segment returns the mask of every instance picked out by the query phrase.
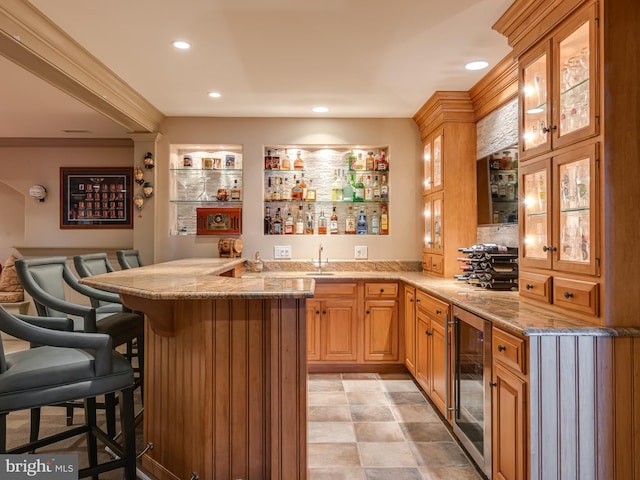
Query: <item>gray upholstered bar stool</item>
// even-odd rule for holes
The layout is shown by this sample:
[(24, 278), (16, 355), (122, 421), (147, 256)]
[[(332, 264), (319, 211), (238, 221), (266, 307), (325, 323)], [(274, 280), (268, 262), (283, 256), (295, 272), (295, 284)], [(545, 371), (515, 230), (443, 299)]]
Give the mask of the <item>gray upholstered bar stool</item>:
[[(114, 312), (111, 306), (97, 307), (81, 305), (70, 302), (66, 299), (65, 290), (66, 285), (84, 296), (114, 303), (120, 298), (115, 294), (81, 285), (67, 264), (67, 257), (42, 257), (44, 258), (16, 259), (16, 270), (22, 286), (32, 297), (39, 316), (70, 318), (74, 323), (74, 331), (90, 333), (104, 333), (110, 335), (114, 347), (131, 343), (136, 339), (140, 374), (138, 384), (142, 383), (144, 350), (143, 329), (143, 316), (139, 313), (122, 311)], [(115, 397), (107, 395), (105, 399), (107, 416), (107, 432), (115, 437)], [(73, 417), (72, 405), (66, 405), (67, 409), (67, 423), (71, 425)]]
[(141, 260), (138, 250), (133, 249), (129, 250), (120, 250), (116, 251), (117, 260), (122, 270), (140, 267), (144, 265)]
[[(39, 323), (62, 331), (49, 329), (30, 323), (8, 312), (0, 306), (0, 331), (40, 346), (5, 355), (0, 341), (0, 453), (23, 454), (78, 435), (86, 435), (89, 467), (79, 470), (79, 478), (90, 477), (97, 479), (100, 473), (123, 467), (126, 480), (136, 479), (135, 425), (133, 398), (134, 380), (133, 371), (129, 362), (112, 348), (112, 338), (105, 334), (92, 334), (63, 331), (66, 327), (71, 327), (71, 322), (65, 318), (40, 319)], [(12, 412), (43, 407), (83, 399), (85, 404), (85, 424), (7, 450), (7, 416)], [(117, 442), (98, 427), (96, 413), (96, 397), (102, 395), (113, 395), (120, 391), (120, 415), (122, 431), (122, 443)], [(98, 439), (115, 453), (115, 459), (98, 465)]]
[[(92, 253), (94, 254), (76, 255), (73, 259), (75, 268), (78, 275), (82, 278), (105, 273), (114, 272), (115, 270), (110, 263), (106, 253)], [(103, 307), (109, 305), (113, 306), (115, 311), (122, 311), (122, 306), (116, 296), (114, 297), (115, 302), (108, 302), (95, 298), (91, 298), (92, 305), (95, 307)]]

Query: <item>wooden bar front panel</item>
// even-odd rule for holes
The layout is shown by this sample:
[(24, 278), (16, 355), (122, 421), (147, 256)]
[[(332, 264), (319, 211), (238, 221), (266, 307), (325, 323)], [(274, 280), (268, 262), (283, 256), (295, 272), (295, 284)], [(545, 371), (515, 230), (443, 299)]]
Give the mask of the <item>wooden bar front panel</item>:
[(143, 466), (158, 479), (189, 479), (194, 472), (200, 479), (306, 479), (306, 362), (305, 301), (294, 299), (269, 300), (255, 299), (185, 300), (168, 301), (166, 312), (173, 312), (173, 336), (163, 336), (156, 334), (147, 319), (145, 330), (145, 393), (144, 440), (155, 445), (143, 458)]

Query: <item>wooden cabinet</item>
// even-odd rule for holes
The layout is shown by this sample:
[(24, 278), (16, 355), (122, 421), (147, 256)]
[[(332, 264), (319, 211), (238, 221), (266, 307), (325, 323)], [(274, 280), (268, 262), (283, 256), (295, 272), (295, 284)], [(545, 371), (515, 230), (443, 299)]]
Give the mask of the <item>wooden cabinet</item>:
[(458, 271), (457, 252), (458, 247), (476, 244), (476, 130), (473, 106), (468, 92), (436, 92), (415, 115), (414, 119), (418, 125), (423, 142), (423, 270), (439, 276), (450, 277)]
[(557, 29), (519, 58), (520, 108), (520, 160), (523, 161), (599, 134), (599, 105), (597, 101), (598, 82), (596, 5), (592, 3), (575, 13)]
[(404, 362), (408, 371), (415, 377), (416, 373), (415, 369), (416, 359), (416, 345), (415, 341), (416, 323), (416, 307), (416, 289), (408, 285), (404, 285), (403, 292), (404, 293), (403, 302), (404, 332), (405, 362)]
[(366, 282), (365, 287), (364, 318), (364, 348), (363, 361), (399, 361), (399, 342), (398, 287), (398, 283), (376, 283)]
[(404, 324), (400, 325), (399, 316), (399, 282), (355, 282), (317, 281), (314, 298), (307, 301), (307, 357), (310, 364), (363, 364), (367, 363), (390, 364), (404, 363), (404, 344), (400, 341), (404, 328)]
[(449, 350), (447, 342), (449, 341), (447, 320), (449, 313), (449, 305), (417, 289), (415, 296), (415, 341), (416, 348), (415, 375), (416, 379), (443, 415), (448, 416), (447, 401), (449, 397), (447, 391), (450, 387), (448, 367), (449, 363), (447, 357)]
[(492, 336), (492, 436), (492, 471), (494, 480), (527, 480), (527, 406), (526, 397), (528, 393), (528, 380), (526, 366), (526, 341), (499, 329), (494, 326)]

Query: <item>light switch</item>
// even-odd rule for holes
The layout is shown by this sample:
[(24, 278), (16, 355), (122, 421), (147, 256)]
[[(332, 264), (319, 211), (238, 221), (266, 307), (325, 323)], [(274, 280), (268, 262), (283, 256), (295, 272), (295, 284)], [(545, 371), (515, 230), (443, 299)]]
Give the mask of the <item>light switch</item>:
[(368, 247), (366, 246), (355, 246), (355, 259), (367, 259), (368, 257)]

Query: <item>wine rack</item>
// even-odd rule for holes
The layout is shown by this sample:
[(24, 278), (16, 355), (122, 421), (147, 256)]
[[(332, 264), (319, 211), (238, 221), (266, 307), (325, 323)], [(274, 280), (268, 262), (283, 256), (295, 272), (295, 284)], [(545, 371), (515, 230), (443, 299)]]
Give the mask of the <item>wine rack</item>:
[(493, 244), (479, 244), (464, 248), (459, 248), (458, 251), (467, 255), (457, 259), (462, 263), (461, 269), (464, 273), (455, 275), (456, 279), (487, 289), (500, 290), (518, 290), (518, 249), (514, 247), (509, 247)]

